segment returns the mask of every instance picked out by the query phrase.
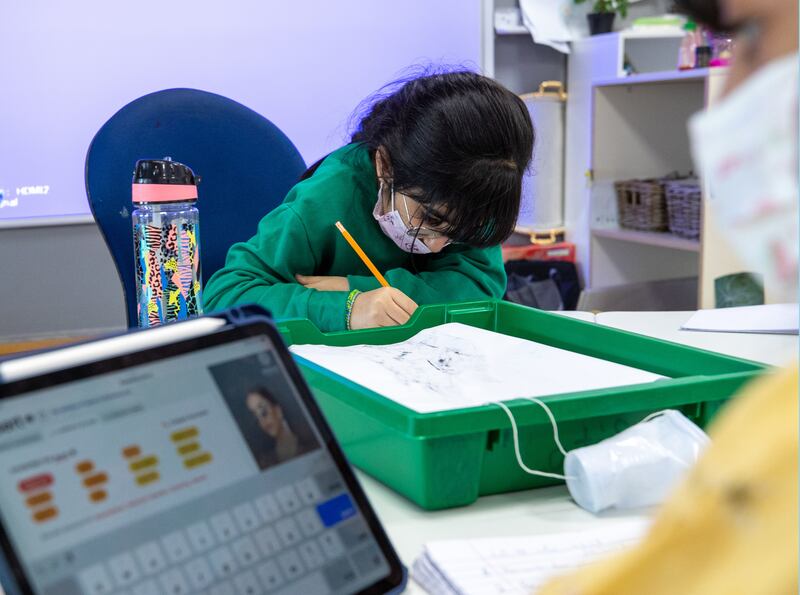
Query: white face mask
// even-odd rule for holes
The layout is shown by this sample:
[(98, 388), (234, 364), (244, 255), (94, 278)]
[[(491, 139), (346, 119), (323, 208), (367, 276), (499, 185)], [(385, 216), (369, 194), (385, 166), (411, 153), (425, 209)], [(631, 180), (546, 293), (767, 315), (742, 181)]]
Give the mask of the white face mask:
[[(400, 214), (395, 208), (393, 183), (390, 185), (391, 207), (387, 213), (382, 214), (382, 201), (383, 183), (381, 180), (378, 192), (378, 199), (373, 210), (373, 216), (378, 222), (380, 227), (384, 234), (394, 242), (403, 252), (418, 254), (427, 254), (431, 253), (431, 249), (421, 240), (415, 236), (403, 220)], [(410, 214), (406, 203), (405, 207), (407, 215), (410, 221)]]
[(794, 54), (764, 67), (718, 105), (694, 116), (689, 125), (694, 160), (710, 188), (710, 204), (719, 222), (719, 228), (751, 272), (763, 274), (765, 286), (781, 301), (797, 302), (798, 265), (798, 55)]
[(520, 451), (517, 426), (512, 411), (503, 402), (493, 402), (505, 411), (511, 422), (516, 456), (519, 466), (529, 474), (565, 480), (572, 497), (578, 505), (593, 513), (612, 508), (623, 509), (650, 506), (663, 502), (672, 490), (696, 462), (710, 441), (707, 435), (679, 411), (667, 410), (655, 413), (620, 433), (596, 444), (567, 452), (560, 441), (556, 422), (548, 406), (537, 398), (527, 398), (545, 410), (553, 428), (554, 441), (564, 457), (564, 475), (531, 469), (523, 463)]

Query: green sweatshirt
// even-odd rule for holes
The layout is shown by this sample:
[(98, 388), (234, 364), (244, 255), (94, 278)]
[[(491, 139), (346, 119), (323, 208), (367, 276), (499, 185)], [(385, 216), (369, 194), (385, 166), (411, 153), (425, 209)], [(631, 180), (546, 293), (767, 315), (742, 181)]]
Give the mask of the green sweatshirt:
[(351, 290), (369, 291), (381, 286), (333, 225), (340, 220), (392, 286), (402, 291), (419, 305), (499, 297), (505, 293), (506, 281), (500, 247), (481, 249), (453, 245), (436, 254), (412, 256), (398, 248), (382, 231), (372, 213), (377, 200), (378, 184), (374, 166), (365, 146), (352, 143), (330, 154), (311, 177), (295, 185), (282, 203), (260, 221), (256, 235), (248, 241), (232, 245), (224, 266), (209, 279), (204, 290), (204, 309), (209, 311), (246, 303), (256, 303), (270, 310), (276, 319), (308, 318), (324, 332), (345, 330), (345, 303), (348, 292), (310, 290), (297, 283), (293, 275), (347, 276)]

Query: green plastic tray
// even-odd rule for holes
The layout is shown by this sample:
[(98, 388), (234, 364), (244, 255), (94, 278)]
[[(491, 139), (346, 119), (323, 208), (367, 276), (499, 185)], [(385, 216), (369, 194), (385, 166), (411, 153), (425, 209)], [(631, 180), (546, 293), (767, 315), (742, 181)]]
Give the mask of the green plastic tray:
[[(486, 301), (420, 307), (406, 326), (323, 334), (308, 319), (279, 321), (278, 328), (289, 345), (306, 343), (339, 346), (362, 344), (385, 344), (406, 340), (424, 328), (451, 322), (458, 322), (635, 367), (670, 377), (670, 381), (544, 397), (557, 420), (561, 441), (567, 450), (598, 442), (641, 420), (646, 414), (666, 408), (676, 408), (704, 427), (723, 403), (746, 382), (765, 370), (761, 364), (663, 341), (501, 301)], [(436, 413), (419, 414), (302, 358), (295, 357), (351, 463), (426, 509), (440, 509), (471, 504), (478, 496), (553, 485), (559, 481), (525, 474), (516, 462), (508, 417), (498, 406), (490, 405)], [(522, 456), (528, 467), (562, 473), (563, 458), (554, 443), (550, 424), (543, 409), (523, 399), (509, 402), (519, 425)]]

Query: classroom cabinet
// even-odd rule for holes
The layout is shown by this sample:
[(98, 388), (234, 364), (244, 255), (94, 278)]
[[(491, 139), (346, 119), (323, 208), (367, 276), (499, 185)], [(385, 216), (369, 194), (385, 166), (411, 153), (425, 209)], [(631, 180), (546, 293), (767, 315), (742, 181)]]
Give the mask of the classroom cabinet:
[[(683, 32), (675, 29), (629, 30), (575, 40), (569, 57), (532, 42), (529, 33), (522, 24), (497, 26), (496, 13), (518, 8), (518, 0), (483, 0), (482, 37), (482, 70), (519, 94), (536, 89), (543, 80), (565, 80), (568, 94), (565, 123), (564, 190), (564, 221), (568, 240), (576, 245), (576, 258), (582, 283), (587, 290), (653, 281), (693, 277), (698, 279), (697, 306), (714, 307), (714, 278), (744, 269), (718, 230), (707, 199), (707, 189), (703, 188), (701, 232), (699, 240), (690, 240), (665, 232), (641, 232), (620, 227), (614, 184), (616, 180), (657, 177), (672, 173), (689, 174), (693, 169), (687, 126), (690, 116), (717, 101), (728, 71), (719, 68), (676, 71), (676, 63)], [(632, 17), (647, 15), (647, 7), (632, 5)]]
[(707, 246), (710, 221), (704, 221), (699, 240), (684, 239), (668, 232), (644, 232), (620, 227), (614, 182), (619, 180), (657, 178), (674, 173), (687, 175), (693, 172), (687, 124), (690, 117), (708, 105), (718, 94), (726, 73), (721, 69), (675, 70), (675, 64), (682, 35), (678, 32), (647, 32), (625, 31), (575, 41), (568, 65), (568, 99), (566, 120), (565, 219), (569, 240), (575, 243), (584, 284), (589, 289), (687, 277), (699, 277), (698, 304), (713, 305), (713, 283), (705, 278), (715, 273), (718, 251)]

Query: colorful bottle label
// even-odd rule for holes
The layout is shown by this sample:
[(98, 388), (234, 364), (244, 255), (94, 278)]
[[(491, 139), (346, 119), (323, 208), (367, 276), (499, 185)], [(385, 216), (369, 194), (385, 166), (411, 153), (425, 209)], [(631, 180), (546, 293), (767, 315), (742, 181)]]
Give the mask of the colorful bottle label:
[(198, 226), (193, 222), (177, 221), (164, 226), (138, 224), (134, 225), (134, 240), (136, 252), (136, 278), (139, 327), (149, 327), (202, 315), (202, 290), (198, 243)]

